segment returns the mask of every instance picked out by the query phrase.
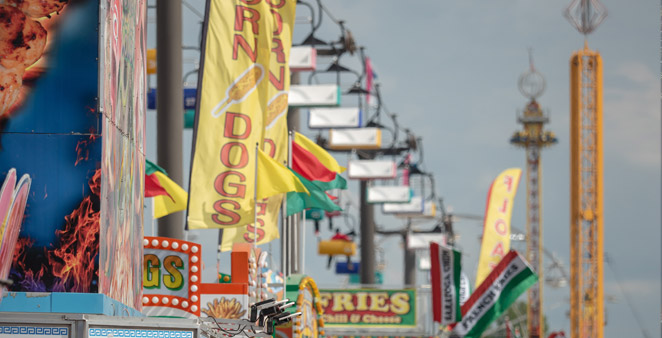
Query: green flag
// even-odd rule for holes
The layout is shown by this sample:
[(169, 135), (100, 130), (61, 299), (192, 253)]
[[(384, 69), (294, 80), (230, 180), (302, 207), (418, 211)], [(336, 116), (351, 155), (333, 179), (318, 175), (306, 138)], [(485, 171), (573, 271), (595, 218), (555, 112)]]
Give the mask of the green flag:
[(335, 178), (331, 181), (327, 182), (323, 181), (319, 181), (315, 180), (310, 182), (312, 182), (317, 186), (324, 191), (326, 191), (334, 189), (347, 189), (347, 183), (345, 179), (339, 174), (336, 174)]
[[(297, 213), (309, 208), (318, 208), (327, 211), (338, 211), (342, 209), (331, 200), (323, 189), (323, 188), (319, 186), (317, 181), (313, 182), (309, 181), (293, 170), (290, 169), (299, 179), (310, 193), (310, 195), (304, 193), (290, 192), (287, 193), (287, 216)], [(331, 182), (322, 182), (326, 184)]]

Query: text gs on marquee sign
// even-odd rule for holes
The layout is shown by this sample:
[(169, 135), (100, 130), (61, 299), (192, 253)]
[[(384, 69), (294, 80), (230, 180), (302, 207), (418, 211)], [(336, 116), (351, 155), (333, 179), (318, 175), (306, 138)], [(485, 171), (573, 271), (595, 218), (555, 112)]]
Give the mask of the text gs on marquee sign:
[(184, 276), (183, 272), (184, 266), (184, 262), (182, 258), (176, 255), (169, 255), (164, 258), (162, 262), (157, 255), (153, 254), (144, 254), (143, 277), (143, 287), (147, 289), (161, 289), (161, 281), (168, 290), (177, 291), (181, 290), (184, 285)]

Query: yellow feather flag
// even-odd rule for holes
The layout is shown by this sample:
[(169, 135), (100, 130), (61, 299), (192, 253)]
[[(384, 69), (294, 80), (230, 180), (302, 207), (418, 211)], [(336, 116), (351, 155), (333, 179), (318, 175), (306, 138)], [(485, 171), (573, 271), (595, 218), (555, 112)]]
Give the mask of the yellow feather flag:
[(335, 158), (325, 150), (314, 142), (303, 135), (297, 132), (295, 133), (295, 137), (294, 141), (302, 147), (312, 154), (328, 169), (337, 173), (342, 173), (347, 169), (339, 165)]
[(301, 182), (289, 169), (272, 158), (260, 149), (258, 153), (257, 188), (257, 199), (260, 200), (282, 193), (291, 192), (303, 192), (310, 194), (309, 192)]
[(175, 212), (185, 210), (187, 205), (188, 195), (185, 190), (163, 173), (159, 171), (155, 171), (154, 174), (158, 179), (161, 186), (167, 191), (170, 196), (166, 195), (153, 196), (154, 210), (154, 218), (159, 218)]
[(521, 175), (521, 169), (517, 168), (511, 168), (502, 172), (494, 180), (489, 190), (488, 195), (480, 255), (476, 278), (476, 287), (480, 286), (483, 281), (498, 264), (510, 250), (510, 236), (511, 232), (510, 227), (512, 209)]
[[(296, 9), (296, 1), (284, 1), (275, 6), (271, 6), (264, 12), (260, 12), (260, 17), (274, 16), (278, 29), (273, 32), (273, 38), (261, 33), (257, 40), (262, 38), (272, 42), (278, 42), (279, 48), (273, 49), (270, 57), (268, 67), (265, 63), (265, 71), (270, 74), (264, 81), (269, 80), (266, 109), (263, 113), (264, 122), (262, 124), (264, 131), (263, 150), (281, 164), (288, 159), (288, 136), (287, 125), (288, 93), (290, 85), (290, 73), (289, 64)], [(222, 227), (219, 236), (219, 243), (220, 251), (230, 251), (236, 243), (246, 243), (260, 245), (265, 244), (279, 237), (278, 229), (280, 209), (285, 194), (279, 194), (258, 202), (257, 223), (257, 230), (253, 221), (245, 226), (233, 227)], [(224, 32), (232, 36), (234, 41), (238, 39), (235, 34), (240, 34), (229, 27)], [(230, 16), (236, 15), (237, 11), (223, 11), (223, 15)], [(257, 129), (257, 122), (253, 120), (253, 126)], [(235, 20), (229, 20), (232, 25)], [(244, 3), (239, 6), (246, 7)]]

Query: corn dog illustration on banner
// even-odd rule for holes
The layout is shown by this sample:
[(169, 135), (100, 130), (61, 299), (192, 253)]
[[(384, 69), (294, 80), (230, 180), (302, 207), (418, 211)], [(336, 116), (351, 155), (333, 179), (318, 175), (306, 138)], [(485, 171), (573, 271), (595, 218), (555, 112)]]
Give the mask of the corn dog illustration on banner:
[(253, 64), (233, 82), (226, 92), (226, 98), (217, 105), (216, 105), (212, 111), (212, 116), (216, 118), (222, 115), (230, 106), (232, 104), (241, 102), (247, 98), (248, 94), (254, 91), (257, 86), (261, 81), (263, 77), (263, 67), (259, 64)]
[(223, 228), (221, 248), (230, 249), (233, 242), (255, 242), (261, 243), (278, 237), (276, 223), (282, 196), (277, 196), (257, 202), (257, 232), (254, 225), (255, 220), (253, 194), (255, 187), (256, 144), (281, 163), (286, 159), (286, 128), (287, 92), (289, 88), (289, 72), (288, 63), (296, 0), (271, 1), (263, 0), (235, 2), (208, 0), (206, 22), (204, 26), (203, 49), (199, 82), (199, 96), (195, 126), (187, 221), (188, 228)]
[(280, 117), (286, 116), (288, 105), (288, 95), (286, 91), (279, 93), (271, 99), (267, 107), (267, 110), (265, 126), (265, 130), (269, 130), (273, 128), (279, 120)]

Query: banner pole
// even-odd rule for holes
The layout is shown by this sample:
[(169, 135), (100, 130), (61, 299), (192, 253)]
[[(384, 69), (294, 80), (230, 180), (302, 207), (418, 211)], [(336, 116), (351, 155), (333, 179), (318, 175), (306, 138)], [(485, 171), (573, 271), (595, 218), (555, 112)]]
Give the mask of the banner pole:
[(280, 241), (281, 247), (281, 272), (283, 275), (283, 290), (285, 290), (286, 286), (286, 276), (285, 272), (286, 268), (285, 263), (286, 262), (285, 257), (286, 237), (285, 239), (286, 227), (286, 208), (285, 206), (281, 212), (281, 229), (282, 229)]
[(305, 231), (306, 219), (306, 215), (305, 210), (302, 214), (301, 233), (301, 266), (300, 271), (301, 269), (301, 274), (305, 274), (305, 243), (306, 239), (305, 235), (306, 235)]
[[(290, 225), (291, 231), (290, 241), (291, 243), (291, 252), (290, 256), (291, 272), (297, 274), (301, 274), (300, 257), (300, 231), (299, 227), (300, 221), (299, 213), (295, 213), (297, 214), (292, 215), (292, 221)], [(288, 156), (288, 162), (290, 166), (293, 164), (292, 155), (292, 143), (294, 139), (293, 131), (289, 131)]]
[(258, 157), (259, 147), (259, 143), (256, 142), (255, 149), (255, 174), (254, 197), (254, 212), (253, 235), (254, 233), (253, 244), (254, 250), (258, 247), (257, 229), (258, 225), (257, 218), (257, 208), (258, 210), (257, 201), (258, 176), (258, 161), (259, 161)]
[[(287, 227), (288, 220), (287, 213), (287, 195), (286, 193), (281, 206), (281, 239), (281, 271), (283, 275), (283, 289), (284, 291), (286, 286), (287, 266), (287, 232), (288, 234)], [(288, 154), (285, 161), (285, 166), (289, 167), (289, 153), (290, 149), (289, 145), (287, 148)], [(289, 133), (288, 135), (288, 143), (289, 141)]]
[(154, 200), (153, 198), (150, 205), (151, 215), (151, 236), (154, 237), (155, 235), (156, 227), (154, 215), (155, 213)]
[(291, 259), (292, 263), (292, 272), (296, 274), (300, 273), (298, 261), (299, 259), (298, 244), (299, 232), (298, 234), (299, 213), (297, 213), (292, 216), (293, 223), (291, 224), (292, 232), (291, 240), (292, 244), (292, 255)]
[[(287, 217), (287, 239), (286, 237), (287, 246), (286, 248), (287, 252), (286, 261), (287, 275), (293, 274), (293, 252), (294, 250), (292, 236), (293, 238), (293, 233), (294, 215)], [(288, 152), (287, 164), (290, 169), (292, 165), (292, 132), (290, 129), (288, 132), (288, 142), (287, 146)]]

